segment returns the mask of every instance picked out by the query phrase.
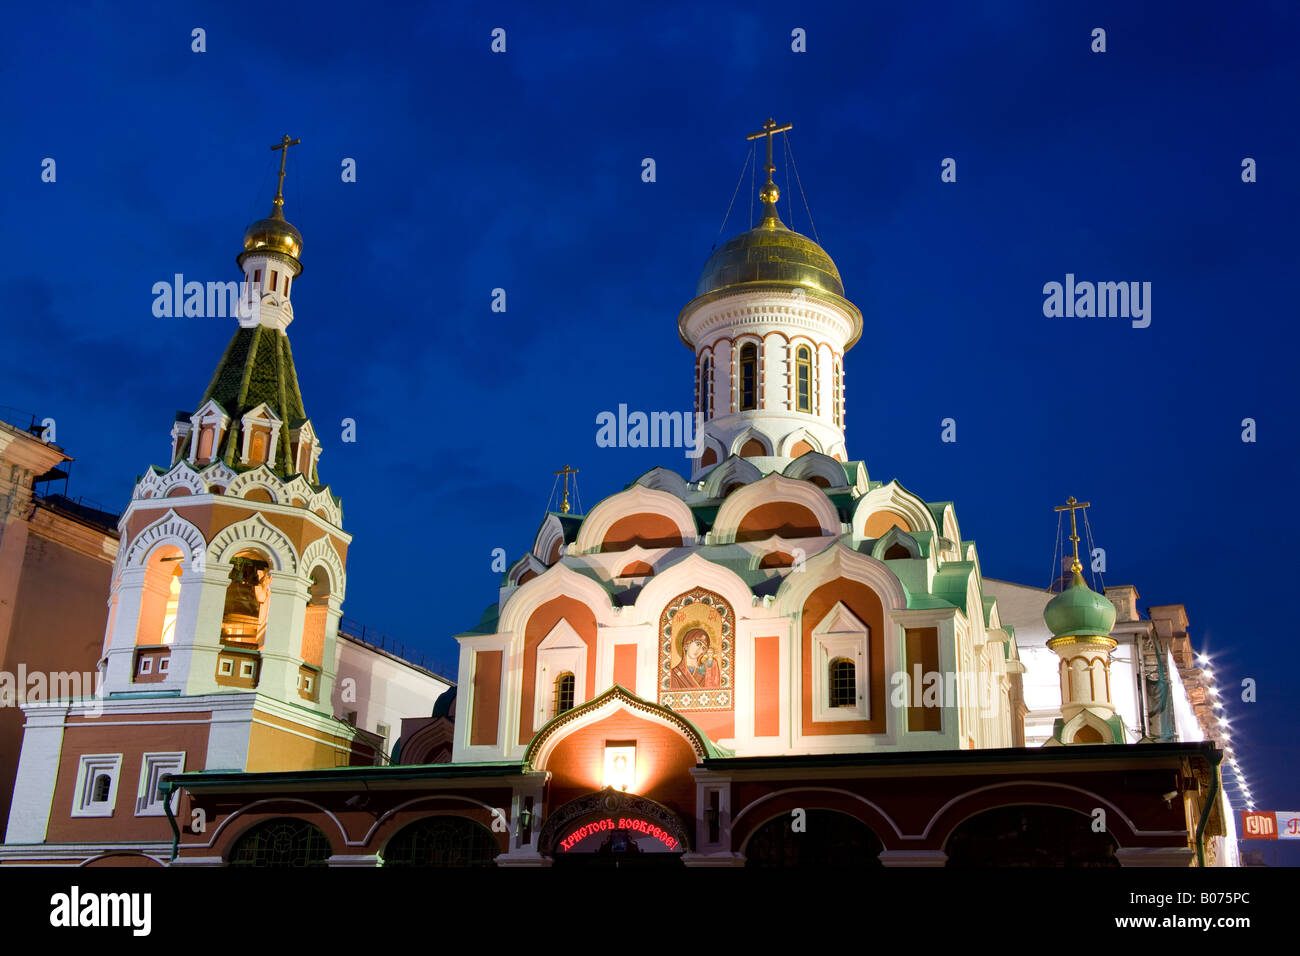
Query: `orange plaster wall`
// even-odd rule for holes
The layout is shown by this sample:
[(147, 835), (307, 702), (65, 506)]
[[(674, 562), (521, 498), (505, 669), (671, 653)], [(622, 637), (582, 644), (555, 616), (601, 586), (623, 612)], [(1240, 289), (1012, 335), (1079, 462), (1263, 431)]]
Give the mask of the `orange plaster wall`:
[(587, 646), (587, 664), (584, 688), (577, 689), (583, 696), (574, 701), (575, 705), (595, 697), (596, 622), (594, 613), (582, 601), (562, 595), (536, 609), (530, 617), (525, 629), (525, 636), (521, 699), (519, 744), (527, 744), (539, 728), (533, 726), (535, 718), (537, 651), (538, 646), (561, 620), (566, 620)]
[(496, 745), (500, 706), (503, 651), (478, 651), (474, 653), (473, 696), (473, 707), (470, 742), (471, 746)]
[(694, 724), (711, 740), (715, 742), (734, 737), (735, 731), (735, 721), (734, 710), (716, 711), (692, 711), (684, 709), (680, 712)]
[[(924, 675), (931, 672), (939, 672), (940, 666), (938, 628), (906, 628), (906, 666), (910, 681), (909, 688), (913, 699), (924, 698)], [(942, 707), (908, 706), (907, 711), (908, 731), (940, 731), (942, 727)], [(913, 680), (918, 664), (922, 675), (922, 683), (918, 688)]]
[(626, 711), (619, 711), (589, 726), (573, 732), (555, 747), (544, 768), (552, 772), (550, 806), (558, 806), (582, 794), (603, 788), (604, 750), (607, 741), (636, 741), (636, 785), (630, 789), (641, 795), (665, 804), (689, 820), (694, 817), (695, 794), (694, 781), (688, 771), (698, 763), (694, 750), (684, 737), (673, 729)]
[(641, 513), (626, 516), (615, 521), (606, 534), (601, 546), (601, 551), (618, 551), (627, 550), (639, 544), (646, 548), (669, 547), (680, 547), (683, 543), (681, 532), (676, 523), (665, 515), (650, 513)]
[[(111, 582), (111, 559), (97, 560), (14, 522), (6, 530), (10, 545), (21, 543), (20, 528), (27, 532), (12, 602), (12, 614), (7, 642), (0, 631), (0, 669), (17, 678), (20, 663), (29, 671), (46, 673), (57, 672), (89, 674), (93, 685), (102, 649), (108, 613), (107, 601)], [(0, 707), (0, 828), (7, 819), (22, 741), (24, 716), (19, 706)]]
[(754, 638), (755, 660), (755, 692), (754, 733), (755, 737), (774, 737), (780, 734), (779, 636), (763, 636)]
[[(47, 834), (47, 842), (170, 841), (173, 835), (165, 816), (135, 816), (144, 753), (185, 751), (185, 771), (204, 769), (211, 716), (211, 712), (186, 712), (177, 714), (103, 715), (97, 718), (70, 717), (65, 732)], [(119, 754), (123, 756), (112, 817), (71, 817), (78, 768), (82, 754)], [(195, 723), (181, 723), (177, 721), (199, 721)], [(137, 720), (151, 723), (135, 724)]]
[(736, 542), (763, 540), (774, 534), (786, 538), (798, 538), (822, 535), (822, 530), (817, 519), (807, 507), (793, 502), (777, 501), (760, 505), (747, 513), (740, 523), (736, 536)]
[(637, 645), (630, 643), (614, 644), (613, 682), (634, 693), (636, 692), (637, 665)]
[(251, 726), (247, 768), (248, 772), (306, 770), (327, 768), (349, 764), (352, 742), (344, 736), (325, 733), (260, 711), (254, 711), (255, 723)]
[(889, 531), (892, 527), (896, 526), (902, 531), (909, 533), (913, 530), (905, 518), (892, 512), (886, 511), (878, 511), (869, 516), (864, 526), (864, 538), (879, 538)]
[[(842, 577), (821, 586), (812, 593), (804, 604), (802, 616), (802, 731), (805, 735), (866, 734), (884, 733), (886, 729), (886, 690), (884, 648), (884, 615), (882, 602), (872, 589), (863, 584)], [(840, 600), (855, 616), (870, 628), (868, 654), (870, 671), (869, 696), (871, 703), (871, 720), (813, 722), (813, 630)]]

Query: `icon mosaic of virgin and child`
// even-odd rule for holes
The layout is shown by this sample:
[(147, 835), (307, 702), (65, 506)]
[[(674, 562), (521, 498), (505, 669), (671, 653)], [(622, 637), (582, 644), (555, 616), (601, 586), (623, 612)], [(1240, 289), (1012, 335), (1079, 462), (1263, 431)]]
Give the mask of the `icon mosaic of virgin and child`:
[(679, 646), (680, 659), (670, 672), (669, 689), (674, 690), (687, 690), (701, 688), (716, 688), (720, 686), (720, 671), (718, 656), (709, 633), (700, 627), (692, 627), (681, 635)]
[(732, 610), (724, 599), (703, 589), (697, 589), (676, 599), (666, 609), (661, 622), (661, 665), (660, 702), (668, 706), (711, 709), (730, 706), (731, 651), (734, 643)]

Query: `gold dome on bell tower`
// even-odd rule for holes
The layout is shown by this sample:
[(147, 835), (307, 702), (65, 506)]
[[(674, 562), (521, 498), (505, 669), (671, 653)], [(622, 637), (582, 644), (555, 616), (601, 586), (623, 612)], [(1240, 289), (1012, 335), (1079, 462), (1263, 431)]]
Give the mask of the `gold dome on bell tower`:
[(787, 284), (806, 287), (842, 297), (844, 290), (837, 267), (827, 253), (813, 240), (789, 229), (781, 220), (777, 208), (781, 192), (773, 180), (772, 135), (794, 128), (792, 124), (778, 125), (769, 117), (761, 131), (748, 135), (749, 140), (765, 137), (767, 150), (766, 181), (758, 195), (764, 206), (763, 217), (759, 226), (729, 240), (710, 257), (697, 284), (696, 297), (738, 286), (757, 283)]
[(243, 239), (243, 252), (237, 259), (241, 266), (245, 255), (263, 253), (277, 253), (292, 259), (300, 274), (302, 268), (300, 258), (303, 241), (300, 232), (283, 216), (283, 183), (285, 175), (285, 163), (288, 147), (300, 143), (296, 138), (292, 140), (286, 133), (280, 143), (272, 146), (272, 150), (281, 150), (279, 180), (272, 210), (268, 217), (254, 222), (246, 229)]

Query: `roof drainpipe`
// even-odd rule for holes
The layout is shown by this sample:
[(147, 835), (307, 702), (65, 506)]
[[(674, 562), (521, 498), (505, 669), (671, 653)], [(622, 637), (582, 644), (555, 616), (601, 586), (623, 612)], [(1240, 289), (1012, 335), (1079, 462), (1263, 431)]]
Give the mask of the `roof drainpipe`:
[(1206, 867), (1204, 847), (1204, 832), (1207, 825), (1209, 816), (1218, 797), (1220, 786), (1219, 760), (1217, 753), (1213, 766), (1213, 774), (1210, 791), (1200, 818), (1196, 833), (1196, 843), (1198, 866), (1202, 868)]
[(179, 843), (181, 835), (177, 822), (173, 814), (171, 797), (175, 788), (171, 779), (167, 778), (160, 782), (159, 789), (163, 793), (165, 813), (174, 835), (171, 856), (169, 860), (169, 864), (177, 860)]

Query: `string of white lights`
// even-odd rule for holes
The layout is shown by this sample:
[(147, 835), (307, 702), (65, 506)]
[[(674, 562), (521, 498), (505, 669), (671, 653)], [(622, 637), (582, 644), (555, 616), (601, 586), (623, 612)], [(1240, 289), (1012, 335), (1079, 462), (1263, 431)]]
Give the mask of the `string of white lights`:
[[(1229, 794), (1230, 804), (1234, 799), (1240, 804), (1244, 804), (1244, 809), (1252, 812), (1255, 808), (1254, 797), (1244, 770), (1241, 765), (1232, 742), (1230, 727), (1232, 723), (1226, 711), (1226, 707), (1219, 689), (1214, 682), (1214, 671), (1210, 668), (1211, 658), (1207, 653), (1198, 653), (1197, 662), (1205, 679), (1210, 682), (1210, 694), (1224, 743), (1224, 758), (1226, 767), (1221, 768), (1221, 779), (1226, 790), (1230, 789), (1235, 792)], [(1240, 810), (1242, 805), (1234, 808)]]

